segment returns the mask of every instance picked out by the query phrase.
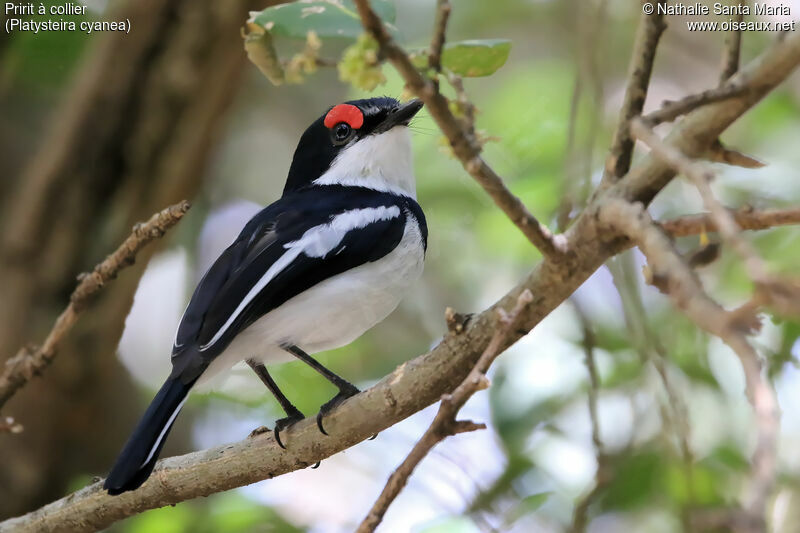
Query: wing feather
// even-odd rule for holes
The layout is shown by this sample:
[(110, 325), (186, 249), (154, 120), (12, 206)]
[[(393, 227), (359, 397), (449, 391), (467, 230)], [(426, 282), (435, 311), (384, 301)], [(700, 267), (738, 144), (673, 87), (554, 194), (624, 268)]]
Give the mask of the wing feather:
[(418, 209), (414, 201), (375, 191), (331, 187), (323, 197), (312, 197), (301, 192), (285, 197), (261, 211), (248, 223), (232, 245), (224, 251), (202, 279), (195, 291), (179, 327), (173, 357), (173, 374), (185, 378), (196, 377), (215, 357), (221, 353), (238, 333), (259, 318), (288, 300), (320, 282), (362, 264), (380, 259), (396, 247), (403, 236), (409, 201)]

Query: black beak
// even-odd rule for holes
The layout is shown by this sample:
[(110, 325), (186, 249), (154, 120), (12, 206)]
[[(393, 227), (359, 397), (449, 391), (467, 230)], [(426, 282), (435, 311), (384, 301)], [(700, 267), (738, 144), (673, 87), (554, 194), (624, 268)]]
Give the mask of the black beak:
[(385, 132), (398, 125), (407, 126), (409, 125), (410, 121), (423, 106), (423, 103), (418, 99), (414, 99), (401, 105), (391, 111), (381, 124), (376, 128), (376, 132)]

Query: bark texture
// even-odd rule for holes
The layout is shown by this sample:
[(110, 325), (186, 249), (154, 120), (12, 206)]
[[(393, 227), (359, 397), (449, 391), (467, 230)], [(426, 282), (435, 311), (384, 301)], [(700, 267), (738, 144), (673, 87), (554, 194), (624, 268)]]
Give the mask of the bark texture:
[[(131, 19), (130, 34), (102, 33), (95, 38), (47, 130), (5, 196), (0, 217), (0, 277), (3, 281), (3, 296), (0, 300), (0, 361), (12, 357), (25, 342), (43, 337), (67, 302), (77, 274), (98, 262), (128, 234), (133, 223), (168, 205), (194, 196), (200, 185), (208, 156), (245, 62), (237, 32), (253, 2), (237, 0), (221, 3), (208, 0), (135, 0), (118, 5), (110, 19)], [(37, 379), (5, 406), (4, 414), (12, 416), (26, 428), (23, 434), (0, 439), (0, 483), (1, 487), (15, 487), (0, 498), (0, 516), (16, 515), (61, 495), (78, 472), (103, 472), (134, 420), (135, 392), (114, 354), (136, 285), (153, 250), (145, 250), (138, 262), (100, 296), (61, 348), (61, 355), (44, 380)], [(102, 439), (93, 433), (97, 427), (106, 428)]]

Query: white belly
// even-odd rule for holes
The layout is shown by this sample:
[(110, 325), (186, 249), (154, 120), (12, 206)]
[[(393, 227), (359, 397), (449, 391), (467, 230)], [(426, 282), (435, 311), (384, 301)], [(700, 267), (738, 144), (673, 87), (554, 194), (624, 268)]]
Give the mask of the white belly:
[(418, 223), (410, 216), (398, 247), (381, 259), (357, 267), (319, 283), (265, 315), (237, 335), (225, 351), (216, 358), (202, 376), (203, 381), (243, 360), (251, 358), (272, 364), (294, 360), (292, 356), (279, 347), (283, 344), (293, 344), (310, 354), (343, 346), (350, 343), (390, 314), (397, 306), (411, 284), (419, 278), (423, 269), (424, 251)]

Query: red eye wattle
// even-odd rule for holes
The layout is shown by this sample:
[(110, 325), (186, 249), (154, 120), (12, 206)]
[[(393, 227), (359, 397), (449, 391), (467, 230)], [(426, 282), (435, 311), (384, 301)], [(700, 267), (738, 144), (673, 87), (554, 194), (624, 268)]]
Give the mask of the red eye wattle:
[(364, 119), (363, 114), (359, 108), (353, 105), (347, 104), (340, 104), (335, 106), (329, 111), (324, 120), (324, 125), (329, 129), (336, 125), (336, 124), (344, 122), (354, 129), (358, 129), (363, 125)]

